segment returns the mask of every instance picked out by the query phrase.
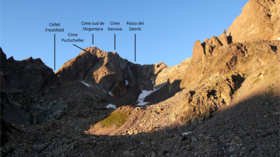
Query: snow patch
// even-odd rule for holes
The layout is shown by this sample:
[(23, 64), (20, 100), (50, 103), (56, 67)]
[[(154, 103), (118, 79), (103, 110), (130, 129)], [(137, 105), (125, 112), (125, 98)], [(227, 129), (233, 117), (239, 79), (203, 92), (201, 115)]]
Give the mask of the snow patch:
[(144, 102), (144, 100), (147, 96), (156, 91), (160, 89), (161, 88), (155, 89), (155, 88), (151, 91), (142, 90), (142, 92), (139, 96), (138, 99), (138, 105), (141, 106), (145, 105), (149, 102)]
[(151, 80), (154, 85), (155, 83), (155, 82), (152, 78)]
[(105, 107), (107, 108), (111, 108), (116, 109), (116, 105), (110, 104), (109, 104)]
[(112, 96), (113, 96), (111, 92), (108, 93)]
[(82, 83), (88, 87), (91, 86), (89, 84), (84, 82), (85, 81), (81, 81)]
[(192, 132), (186, 132), (181, 134), (184, 135), (182, 136), (190, 134)]
[(126, 87), (129, 83), (128, 80), (125, 80), (126, 84)]

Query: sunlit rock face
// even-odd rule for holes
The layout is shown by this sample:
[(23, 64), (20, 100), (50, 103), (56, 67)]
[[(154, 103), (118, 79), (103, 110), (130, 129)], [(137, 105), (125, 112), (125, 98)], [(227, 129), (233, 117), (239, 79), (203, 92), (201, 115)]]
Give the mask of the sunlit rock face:
[(241, 15), (236, 18), (232, 24), (228, 29), (228, 35), (232, 35), (232, 41), (235, 42), (242, 42), (252, 40), (273, 40), (279, 38), (280, 34), (280, 1), (278, 0), (249, 0), (249, 1), (245, 6), (242, 11)]

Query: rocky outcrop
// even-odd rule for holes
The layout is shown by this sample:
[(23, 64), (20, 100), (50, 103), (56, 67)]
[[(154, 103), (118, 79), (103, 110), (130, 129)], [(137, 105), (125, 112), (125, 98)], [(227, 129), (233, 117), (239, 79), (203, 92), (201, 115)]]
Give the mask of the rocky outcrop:
[(16, 128), (11, 125), (11, 124), (4, 120), (5, 119), (0, 118), (1, 127), (0, 125), (1, 133), (1, 141), (0, 145), (1, 147), (4, 146), (5, 143), (7, 143), (10, 137), (10, 135), (12, 132), (17, 130)]
[(157, 75), (165, 68), (167, 67), (165, 63), (161, 62), (156, 64), (155, 63), (154, 70), (154, 74)]
[(52, 120), (58, 119), (62, 117), (67, 114), (66, 111), (67, 111), (68, 103), (64, 101), (55, 101), (43, 100), (38, 101), (40, 102), (35, 102), (30, 105), (29, 110), (29, 111), (31, 115), (29, 118), (30, 125), (31, 124), (37, 124), (49, 121), (54, 121)]
[(78, 81), (82, 81), (84, 79), (85, 75), (86, 72), (90, 70), (90, 69), (94, 64), (98, 57), (99, 58), (104, 58), (105, 56), (105, 52), (96, 48), (92, 48), (91, 50), (87, 49), (87, 50), (81, 52), (78, 56), (73, 59), (70, 60), (63, 64), (61, 68), (57, 71), (55, 72), (56, 74), (59, 78), (62, 85), (69, 85), (74, 83)]
[(193, 91), (188, 91), (186, 95), (185, 103), (182, 108), (182, 111), (179, 118), (181, 123), (185, 124), (196, 123), (200, 123), (204, 121), (209, 119), (212, 114), (220, 107), (224, 105), (229, 105), (230, 102), (235, 91), (240, 87), (242, 83), (245, 79), (241, 75), (237, 73), (233, 73), (226, 77), (215, 80), (206, 86), (202, 86), (197, 89)]
[[(14, 60), (12, 56), (7, 60), (5, 55), (1, 48), (1, 58), (0, 81), (1, 89), (0, 91), (1, 95), (0, 99), (1, 105), (1, 118), (5, 119), (8, 123), (12, 123), (16, 125), (20, 124), (26, 126), (30, 125), (29, 121), (36, 123), (41, 123), (46, 121), (55, 119), (63, 114), (61, 111), (59, 103), (54, 103), (47, 105), (44, 104), (43, 106), (39, 107), (33, 104), (38, 102), (40, 97), (48, 93), (52, 89), (60, 86), (59, 79), (54, 73), (52, 69), (48, 67), (39, 59), (34, 59), (31, 57), (25, 60), (19, 61)], [(38, 116), (41, 111), (45, 118)], [(34, 115), (39, 120), (33, 120)], [(32, 109), (35, 112), (31, 112)], [(28, 122), (28, 117), (30, 119)]]
[(245, 6), (242, 11), (241, 15), (236, 18), (232, 24), (228, 29), (228, 35), (232, 35), (232, 41), (235, 42), (242, 42), (252, 40), (275, 40), (279, 38), (280, 38), (280, 1), (278, 0), (249, 0), (249, 1)]
[(112, 95), (116, 98), (119, 98), (125, 94), (127, 90), (126, 85), (124, 78), (118, 78), (115, 82), (115, 83), (111, 91)]
[[(211, 79), (225, 74), (231, 71), (246, 73), (251, 70), (258, 69), (265, 66), (270, 60), (277, 58), (277, 47), (279, 47), (279, 41), (259, 41), (240, 43), (233, 43), (227, 46), (214, 46), (213, 42), (209, 42), (209, 40), (206, 40), (207, 41), (201, 44), (198, 40), (194, 45), (192, 61), (190, 68), (186, 68), (185, 75), (182, 81), (181, 87), (187, 87), (196, 82), (197, 83), (206, 79)], [(248, 64), (251, 64), (250, 68), (248, 68)], [(216, 39), (212, 37), (210, 40)], [(203, 53), (205, 50), (206, 54)]]
[(5, 92), (5, 87), (4, 72), (4, 67), (6, 63), (7, 60), (6, 55), (2, 50), (1, 46), (0, 48), (0, 57), (1, 61), (0, 66), (0, 92)]
[(124, 70), (128, 63), (128, 61), (121, 58), (119, 56), (117, 53), (105, 52), (95, 47), (91, 47), (84, 50), (75, 58), (65, 63), (56, 73), (60, 79), (61, 85), (70, 85), (79, 82), (83, 81), (92, 86), (94, 86), (101, 90), (105, 92), (110, 92), (114, 88), (112, 94), (117, 98), (123, 95), (126, 90), (124, 75)]
[(182, 79), (184, 75), (184, 71), (188, 68), (191, 63), (192, 58), (187, 58), (181, 62), (181, 64), (174, 66), (164, 68), (156, 77), (155, 81), (155, 86), (162, 85), (160, 84), (168, 83), (172, 84), (173, 82), (177, 80), (178, 81), (182, 80)]
[(1, 69), (5, 64), (7, 59), (6, 56), (6, 55), (3, 51), (1, 47), (0, 48), (0, 58), (1, 62), (0, 65)]
[(218, 39), (224, 47), (225, 46), (226, 46), (230, 44), (231, 42), (229, 38), (226, 34), (226, 33), (225, 29), (224, 31), (218, 38)]
[[(1, 86), (5, 86), (5, 90), (8, 94), (11, 100), (19, 102), (23, 99), (33, 98), (37, 96), (41, 96), (46, 93), (52, 88), (59, 86), (59, 80), (50, 68), (45, 65), (40, 59), (34, 59), (31, 57), (25, 60), (19, 61), (15, 61), (12, 56), (8, 60), (1, 62), (1, 69), (2, 73), (1, 78)], [(1, 51), (2, 54), (1, 57), (4, 55)], [(2, 76), (4, 76), (4, 80), (3, 78)]]
[(194, 45), (193, 48), (193, 52), (191, 64), (200, 64), (202, 61), (202, 56), (203, 56), (205, 55), (203, 46), (202, 45), (200, 41), (201, 40), (197, 40)]
[(95, 87), (102, 92), (111, 93), (114, 97), (118, 99), (124, 96), (128, 90), (128, 87), (137, 89), (136, 91), (140, 89), (149, 90), (153, 89), (153, 80), (155, 80), (156, 76), (161, 73), (161, 71), (167, 67), (163, 62), (153, 65), (144, 65), (134, 64), (126, 60), (121, 58), (116, 52), (105, 52), (95, 47), (91, 47), (84, 50), (75, 58), (65, 63), (56, 73), (60, 79), (61, 84), (64, 86), (72, 85), (78, 83), (82, 81), (88, 84), (93, 87)]

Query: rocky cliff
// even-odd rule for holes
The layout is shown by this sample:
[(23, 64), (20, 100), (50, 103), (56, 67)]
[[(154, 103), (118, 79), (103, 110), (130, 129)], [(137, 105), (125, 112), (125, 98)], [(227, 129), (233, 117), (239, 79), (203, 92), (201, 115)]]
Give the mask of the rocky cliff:
[(278, 0), (249, 0), (249, 1), (245, 6), (242, 11), (241, 15), (236, 18), (232, 24), (228, 29), (228, 35), (232, 35), (232, 41), (235, 42), (242, 42), (252, 40), (275, 40), (279, 38), (280, 38), (280, 1)]

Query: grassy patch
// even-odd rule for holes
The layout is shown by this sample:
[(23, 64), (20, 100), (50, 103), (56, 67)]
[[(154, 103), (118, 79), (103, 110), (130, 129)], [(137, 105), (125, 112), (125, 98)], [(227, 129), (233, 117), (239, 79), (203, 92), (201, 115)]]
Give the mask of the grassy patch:
[(259, 77), (255, 79), (255, 80), (251, 85), (250, 89), (252, 89), (254, 86), (255, 85), (261, 81), (261, 79)]
[(252, 85), (254, 85), (258, 83), (258, 81), (259, 83), (261, 79), (259, 77), (256, 79), (255, 80)]
[(207, 59), (213, 56), (208, 54), (206, 55), (205, 55)]
[(264, 76), (269, 76), (267, 77), (271, 78), (277, 74), (277, 69), (272, 69), (274, 70), (267, 70), (264, 72)]
[(196, 91), (202, 86), (197, 86), (192, 90)]
[(117, 127), (119, 127), (126, 122), (130, 114), (130, 111), (123, 111), (117, 110), (119, 111), (115, 111), (112, 113), (107, 117), (98, 123), (101, 125), (105, 127), (110, 127), (114, 125), (115, 123)]
[(245, 75), (245, 79), (249, 78), (252, 74), (252, 72), (247, 73)]
[(237, 90), (233, 93), (232, 98), (235, 98), (238, 94), (238, 90)]
[(271, 85), (270, 87), (269, 85), (267, 95), (269, 97), (273, 97), (274, 93), (274, 89)]
[(275, 76), (277, 72), (277, 69), (275, 69), (270, 72), (271, 77)]

